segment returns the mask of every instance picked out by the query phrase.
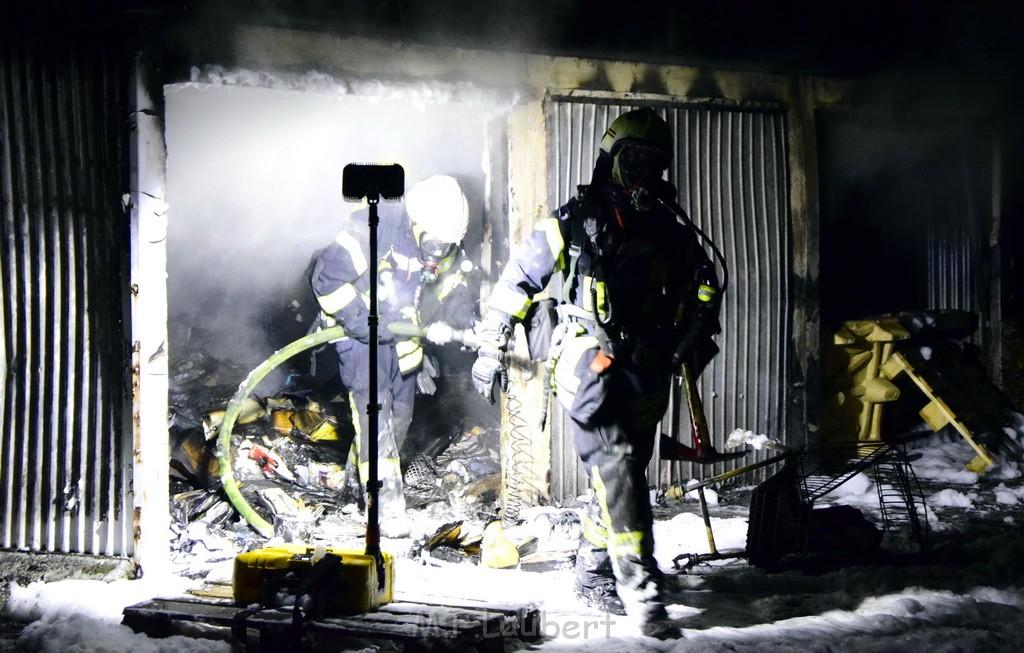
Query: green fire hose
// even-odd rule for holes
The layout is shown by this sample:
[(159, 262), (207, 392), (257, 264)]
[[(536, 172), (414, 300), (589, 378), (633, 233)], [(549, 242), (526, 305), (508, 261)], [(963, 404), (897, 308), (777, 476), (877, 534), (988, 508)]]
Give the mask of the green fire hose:
[(231, 431), (238, 416), (244, 401), (266, 375), (283, 362), (306, 350), (345, 336), (344, 329), (338, 325), (303, 337), (278, 350), (252, 371), (248, 375), (229, 402), (219, 429), (215, 454), (218, 462), (222, 486), (231, 504), (252, 528), (268, 539), (274, 535), (274, 527), (259, 515), (247, 502), (239, 490), (239, 484), (234, 477), (230, 454)]

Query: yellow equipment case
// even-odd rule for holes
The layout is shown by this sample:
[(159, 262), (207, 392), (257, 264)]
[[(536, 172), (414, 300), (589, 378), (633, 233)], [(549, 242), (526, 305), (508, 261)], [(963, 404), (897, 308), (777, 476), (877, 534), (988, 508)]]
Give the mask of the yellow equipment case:
[(380, 582), (377, 561), (373, 555), (358, 551), (321, 546), (317, 547), (301, 544), (284, 544), (240, 554), (235, 559), (233, 578), (233, 596), (236, 603), (246, 605), (256, 603), (269, 606), (283, 605), (295, 600), (295, 590), (312, 576), (314, 565), (328, 553), (340, 557), (340, 564), (329, 566), (323, 579), (318, 579), (324, 615), (367, 613), (393, 600), (394, 582), (394, 559), (392, 555), (381, 552), (384, 583)]

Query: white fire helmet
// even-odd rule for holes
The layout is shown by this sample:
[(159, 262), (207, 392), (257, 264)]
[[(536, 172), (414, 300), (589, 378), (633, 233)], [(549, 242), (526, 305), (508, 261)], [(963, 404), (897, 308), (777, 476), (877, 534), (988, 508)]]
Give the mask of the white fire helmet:
[(413, 223), (421, 231), (442, 242), (456, 244), (464, 238), (468, 225), (468, 206), (467, 201), (456, 179), (450, 176), (436, 175), (416, 183), (406, 194), (405, 202), (407, 211)]

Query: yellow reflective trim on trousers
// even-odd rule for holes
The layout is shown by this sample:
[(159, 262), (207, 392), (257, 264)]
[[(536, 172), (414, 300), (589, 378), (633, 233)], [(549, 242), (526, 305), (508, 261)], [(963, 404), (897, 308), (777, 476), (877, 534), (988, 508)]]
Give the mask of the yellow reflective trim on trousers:
[(641, 556), (643, 552), (642, 549), (643, 533), (636, 531), (631, 531), (623, 533), (610, 533), (607, 546), (610, 555), (614, 557), (619, 558), (626, 556)]
[(335, 241), (348, 252), (351, 258), (356, 272), (360, 275), (364, 274), (368, 269), (368, 264), (360, 244), (353, 236), (346, 231), (340, 231), (335, 238)]
[(552, 217), (543, 219), (536, 228), (544, 234), (549, 248), (556, 265), (555, 270), (558, 271), (565, 269), (565, 258), (564, 253), (565, 243), (559, 228), (559, 221), (555, 218)]
[[(360, 428), (360, 411), (356, 404), (354, 395), (350, 392), (349, 397), (355, 433), (350, 452), (349, 459), (358, 465), (358, 471), (362, 479), (366, 479), (368, 475), (368, 462), (358, 462), (361, 457)], [(400, 459), (396, 458), (382, 458), (378, 458), (378, 478), (401, 477)]]
[(585, 517), (582, 529), (582, 534), (585, 539), (600, 548), (607, 548), (608, 533), (606, 528), (597, 523), (588, 516)]
[(356, 401), (353, 393), (349, 392), (348, 396), (349, 400), (350, 410), (352, 414), (352, 422), (354, 427), (355, 435), (349, 452), (348, 461), (358, 467), (359, 461), (361, 457), (360, 436), (361, 432), (361, 420), (360, 422), (361, 413)]
[(591, 469), (591, 479), (593, 488), (598, 501), (602, 520), (606, 523), (607, 533), (607, 548), (610, 556), (617, 558), (628, 555), (642, 555), (643, 532), (631, 531), (623, 533), (616, 533), (613, 528), (610, 513), (607, 506), (607, 490), (600, 473), (599, 467), (595, 464)]
[(597, 498), (602, 520), (605, 522), (609, 536), (613, 534), (611, 517), (607, 505), (607, 491), (600, 473), (598, 465), (593, 465), (591, 469), (591, 480), (594, 491)]
[(503, 285), (498, 285), (494, 289), (488, 301), (488, 307), (504, 314), (521, 320), (525, 318), (527, 310), (531, 302), (530, 298), (525, 294), (514, 289)]
[[(401, 473), (400, 462), (398, 458), (378, 458), (378, 479), (383, 479), (401, 477)], [(369, 474), (369, 461), (365, 461), (360, 463), (358, 468), (361, 479), (366, 480)]]
[(326, 295), (321, 296), (317, 298), (319, 304), (322, 310), (328, 314), (334, 314), (348, 305), (360, 295), (352, 284), (344, 284), (334, 291)]

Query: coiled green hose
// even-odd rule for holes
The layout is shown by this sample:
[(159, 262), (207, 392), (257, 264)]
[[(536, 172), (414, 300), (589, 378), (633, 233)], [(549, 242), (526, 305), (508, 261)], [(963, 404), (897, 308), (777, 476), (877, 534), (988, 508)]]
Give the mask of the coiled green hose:
[(222, 486), (231, 504), (254, 530), (269, 539), (274, 535), (274, 527), (259, 515), (247, 502), (239, 490), (239, 485), (234, 476), (230, 455), (231, 432), (244, 401), (266, 375), (283, 362), (306, 350), (345, 336), (345, 330), (340, 326), (335, 326), (303, 337), (281, 348), (250, 372), (229, 402), (219, 429), (215, 453), (218, 462)]

